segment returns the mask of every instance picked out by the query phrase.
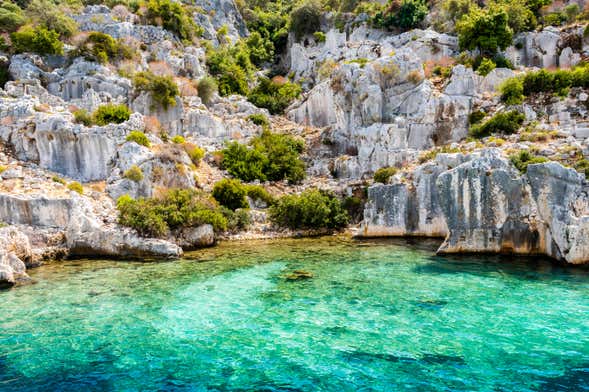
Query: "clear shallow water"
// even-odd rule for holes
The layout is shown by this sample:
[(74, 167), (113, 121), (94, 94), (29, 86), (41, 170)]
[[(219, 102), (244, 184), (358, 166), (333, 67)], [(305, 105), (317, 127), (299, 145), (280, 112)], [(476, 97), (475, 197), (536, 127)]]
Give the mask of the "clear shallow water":
[[(0, 391), (300, 391), (589, 391), (589, 271), (556, 267), (547, 262), (468, 257), (448, 259), (434, 257), (430, 245), (412, 246), (402, 242), (355, 242), (339, 239), (318, 239), (226, 244), (188, 256), (193, 258), (178, 262), (152, 263), (97, 261), (71, 261), (42, 267), (30, 272), (37, 284), (0, 293)], [(293, 270), (311, 271), (314, 278), (298, 282), (285, 279)]]

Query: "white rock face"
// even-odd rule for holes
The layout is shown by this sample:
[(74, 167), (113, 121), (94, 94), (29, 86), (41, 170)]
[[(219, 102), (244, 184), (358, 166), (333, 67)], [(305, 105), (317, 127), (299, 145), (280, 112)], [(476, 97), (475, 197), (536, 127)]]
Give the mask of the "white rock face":
[(18, 230), (12, 227), (4, 227), (0, 229), (0, 288), (10, 287), (16, 285), (17, 283), (29, 280), (26, 270), (26, 262), (31, 261), (32, 253), (30, 243), (28, 237)]
[(290, 110), (288, 116), (296, 122), (318, 127), (330, 127), (333, 141), (339, 153), (354, 155), (348, 162), (355, 168), (342, 169), (351, 177), (358, 177), (382, 167), (403, 162), (414, 151), (461, 140), (467, 135), (468, 115), (471, 111), (472, 101), (484, 79), (461, 66), (457, 66), (455, 74), (442, 94), (435, 92), (430, 81), (423, 79), (423, 69), (421, 61), (410, 49), (404, 48), (391, 57), (383, 57), (361, 67), (357, 64), (345, 64), (335, 71), (331, 78), (312, 89), (304, 101)]
[(442, 154), (434, 162), (422, 165), (414, 173), (412, 182), (370, 186), (360, 236), (444, 236), (446, 241), (439, 247), (438, 253), (504, 253), (529, 255), (540, 254), (573, 264), (589, 263), (589, 186), (582, 176), (572, 169), (567, 169), (555, 162), (529, 165), (527, 175), (521, 175), (497, 150), (489, 149), (468, 157), (458, 154)]

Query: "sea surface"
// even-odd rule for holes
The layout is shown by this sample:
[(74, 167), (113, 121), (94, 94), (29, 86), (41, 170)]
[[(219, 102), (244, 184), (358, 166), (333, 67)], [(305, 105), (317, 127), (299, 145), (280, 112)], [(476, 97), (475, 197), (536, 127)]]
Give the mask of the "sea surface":
[(318, 239), (236, 242), (188, 254), (183, 260), (168, 262), (80, 260), (52, 263), (29, 272), (36, 284), (0, 292), (0, 391), (474, 391), (589, 391), (589, 270), (558, 266), (542, 259), (469, 256), (447, 258), (435, 256), (436, 244), (424, 240), (360, 241), (333, 237)]

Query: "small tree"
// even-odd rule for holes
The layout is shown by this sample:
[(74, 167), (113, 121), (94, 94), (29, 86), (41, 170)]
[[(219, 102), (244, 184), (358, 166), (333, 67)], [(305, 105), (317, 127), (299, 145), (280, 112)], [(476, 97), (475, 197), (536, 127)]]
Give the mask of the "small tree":
[(247, 208), (248, 204), (246, 198), (245, 199), (247, 193), (246, 189), (239, 180), (233, 179), (222, 179), (213, 186), (212, 196), (222, 205), (232, 210), (235, 210), (239, 208)]
[(302, 38), (304, 35), (313, 33), (320, 30), (321, 12), (321, 5), (315, 0), (311, 0), (303, 3), (292, 11), (291, 16), (290, 30), (294, 33), (297, 40)]
[(483, 10), (474, 9), (467, 15), (463, 16), (457, 24), (456, 28), (458, 33), (460, 50), (469, 50), (478, 49), (483, 54), (492, 55), (496, 53), (498, 49), (506, 49), (512, 42), (513, 33), (511, 29), (508, 25), (508, 15), (503, 9)]

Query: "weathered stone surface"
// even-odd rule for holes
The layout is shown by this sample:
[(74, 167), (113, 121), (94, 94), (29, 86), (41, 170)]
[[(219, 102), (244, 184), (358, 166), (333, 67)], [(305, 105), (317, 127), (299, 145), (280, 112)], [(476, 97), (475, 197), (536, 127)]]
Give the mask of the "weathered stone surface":
[(42, 227), (63, 228), (67, 227), (70, 221), (70, 211), (72, 207), (72, 201), (68, 198), (48, 198), (42, 195), (36, 195), (28, 196), (22, 195), (0, 194), (0, 221), (10, 224), (18, 224)]
[(501, 158), (497, 151), (487, 150), (483, 156), (465, 163), (440, 175), (437, 180), (437, 192), (449, 232), (447, 238), (438, 251), (442, 253), (479, 252), (533, 254), (543, 251), (543, 240), (535, 222), (529, 220), (534, 208), (534, 204), (525, 182), (507, 160)]
[(31, 261), (32, 253), (30, 243), (27, 236), (13, 227), (4, 227), (0, 229), (0, 288), (10, 287), (22, 282), (28, 281), (29, 278), (26, 272), (26, 263)]
[(172, 258), (179, 257), (182, 253), (182, 249), (176, 245), (167, 241), (159, 239), (142, 238), (133, 230), (116, 226), (109, 227), (102, 224), (94, 215), (88, 202), (82, 198), (74, 196), (75, 200), (71, 213), (72, 217), (71, 222), (67, 229), (66, 235), (67, 245), (71, 256), (95, 256), (118, 257), (168, 257)]
[(208, 224), (199, 226), (184, 228), (174, 232), (170, 241), (174, 242), (184, 250), (192, 250), (213, 245), (215, 241), (215, 234), (212, 226)]
[(568, 169), (554, 162), (531, 165), (528, 168), (527, 177), (530, 184), (532, 194), (536, 202), (539, 216), (548, 225), (548, 232), (546, 236), (546, 253), (555, 258), (574, 264), (580, 264), (589, 262), (589, 210), (588, 187), (583, 177), (573, 169)]

